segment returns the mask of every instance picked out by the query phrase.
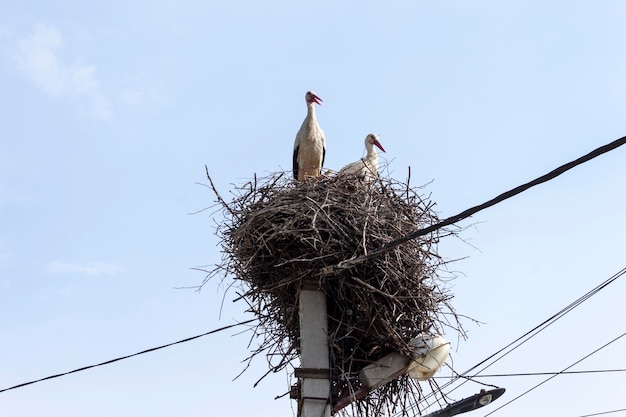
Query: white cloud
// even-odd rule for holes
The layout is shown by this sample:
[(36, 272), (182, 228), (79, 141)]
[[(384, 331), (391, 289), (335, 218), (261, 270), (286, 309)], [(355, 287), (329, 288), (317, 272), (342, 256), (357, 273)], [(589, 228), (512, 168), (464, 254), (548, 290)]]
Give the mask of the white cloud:
[(123, 268), (117, 265), (103, 262), (96, 262), (89, 264), (83, 264), (68, 262), (53, 261), (48, 264), (48, 271), (55, 273), (75, 273), (93, 276), (100, 275), (111, 275), (123, 271)]
[(121, 91), (119, 95), (119, 99), (121, 103), (129, 107), (137, 107), (142, 105), (148, 101), (153, 101), (146, 92), (134, 89), (127, 88)]
[(57, 57), (55, 50), (62, 46), (62, 39), (58, 31), (52, 27), (39, 27), (32, 35), (26, 38), (22, 39), (18, 42), (18, 63), (20, 67), (26, 74), (33, 81), (47, 93), (57, 96), (63, 93), (66, 89), (66, 82), (65, 69)]
[(108, 120), (111, 116), (111, 106), (102, 91), (96, 73), (96, 67), (79, 63), (68, 63), (64, 61), (60, 53), (64, 43), (63, 39), (58, 29), (52, 26), (38, 26), (32, 34), (18, 41), (16, 58), (19, 69), (46, 93), (56, 97), (69, 97), (89, 103), (92, 115), (100, 120)]
[(159, 84), (148, 74), (143, 73), (141, 74), (136, 74), (131, 77), (127, 77), (125, 83), (126, 87), (122, 88), (117, 97), (121, 105), (131, 108), (138, 108), (148, 106), (162, 106), (167, 104), (166, 98), (159, 92), (160, 88)]
[(70, 93), (76, 96), (88, 98), (91, 101), (93, 113), (98, 119), (107, 120), (111, 117), (111, 108), (110, 104), (101, 91), (98, 78), (97, 80), (95, 67), (91, 66), (76, 66), (71, 66), (70, 73), (70, 84), (69, 82)]

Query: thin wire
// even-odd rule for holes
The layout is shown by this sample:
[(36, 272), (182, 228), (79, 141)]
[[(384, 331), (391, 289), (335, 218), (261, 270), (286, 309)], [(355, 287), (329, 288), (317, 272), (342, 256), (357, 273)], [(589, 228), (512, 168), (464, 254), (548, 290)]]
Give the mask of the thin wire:
[[(501, 194), (486, 202), (468, 209), (456, 215), (423, 229), (418, 230), (386, 244), (369, 252), (368, 255), (358, 257), (354, 259), (343, 261), (333, 267), (342, 269), (350, 268), (371, 258), (382, 254), (408, 241), (433, 232), (438, 229), (460, 221), (469, 217), (480, 211), (490, 207), (542, 183), (546, 182), (577, 166), (626, 144), (626, 136), (600, 147), (573, 161), (566, 163), (544, 175)], [(202, 334), (171, 343), (96, 364), (87, 366), (66, 372), (31, 381), (0, 390), (1, 393), (29, 385), (97, 367), (107, 365), (119, 361), (189, 341), (237, 326), (249, 323), (257, 319), (253, 319), (227, 326)], [(485, 362), (512, 344), (510, 344), (472, 368), (468, 372)], [(327, 273), (332, 270), (327, 268)]]
[(608, 346), (615, 342), (626, 335), (626, 333), (624, 333), (590, 353), (586, 355), (580, 359), (569, 366), (565, 368), (560, 372), (548, 378), (536, 385), (514, 398), (484, 416), (486, 417), (494, 413), (513, 402), (529, 393), (535, 389), (549, 381), (559, 375), (563, 372), (571, 368), (584, 360)]
[(507, 352), (482, 369), (479, 373), (483, 371), (528, 341), (549, 326), (554, 323), (590, 298), (625, 274), (626, 274), (626, 268), (624, 268), (618, 272), (558, 312), (537, 326), (509, 344), (463, 373), (461, 376), (465, 376), (465, 375), (496, 356), (516, 343), (520, 342), (518, 345), (513, 347)]
[[(441, 386), (439, 390), (440, 392), (461, 378), (466, 378), (469, 373), (494, 358), (493, 362), (490, 363), (476, 373), (479, 374), (515, 350), (552, 324), (574, 309), (625, 274), (626, 274), (626, 268), (623, 269), (606, 280), (549, 318), (504, 347), (500, 349), (477, 364)], [(415, 408), (437, 393), (433, 391), (421, 399), (412, 407)], [(459, 388), (470, 380), (466, 379), (446, 394), (447, 395)], [(508, 349), (510, 349), (497, 358), (496, 357)], [(401, 415), (399, 413), (394, 416)]]
[(212, 334), (238, 326), (250, 323), (257, 319), (251, 319), (242, 322), (226, 326), (198, 335), (160, 346), (154, 347), (140, 352), (120, 357), (96, 364), (83, 367), (66, 372), (23, 383), (0, 390), (0, 393), (48, 380), (83, 371), (93, 368), (106, 365), (140, 355), (158, 350), (175, 345), (187, 342)]
[(523, 184), (503, 193), (488, 201), (479, 205), (470, 208), (458, 214), (423, 229), (420, 229), (395, 240), (389, 242), (380, 247), (368, 252), (369, 253), (352, 259), (341, 261), (339, 264), (324, 268), (323, 274), (330, 274), (336, 271), (351, 268), (372, 258), (381, 255), (402, 244), (408, 241), (430, 233), (441, 228), (455, 223), (472, 216), (480, 211), (490, 207), (527, 190), (535, 186), (551, 180), (569, 170), (592, 159), (626, 144), (626, 136), (607, 144), (602, 146), (575, 160), (562, 165), (555, 169), (527, 183)]
[(578, 417), (589, 417), (601, 415), (620, 412), (626, 411), (626, 409), (617, 409), (619, 410), (615, 410), (603, 412), (593, 414), (589, 414), (581, 416)]
[[(479, 377), (484, 378), (509, 377), (543, 376), (559, 374), (560, 375), (590, 374), (597, 373), (605, 373), (626, 372), (626, 369), (607, 369), (605, 370), (594, 370), (578, 371), (556, 372), (545, 372), (523, 373), (494, 374), (490, 374), (484, 375), (480, 374), (470, 375), (464, 375), (463, 378), (475, 378)], [(442, 379), (446, 379), (450, 377), (438, 376), (433, 378)]]

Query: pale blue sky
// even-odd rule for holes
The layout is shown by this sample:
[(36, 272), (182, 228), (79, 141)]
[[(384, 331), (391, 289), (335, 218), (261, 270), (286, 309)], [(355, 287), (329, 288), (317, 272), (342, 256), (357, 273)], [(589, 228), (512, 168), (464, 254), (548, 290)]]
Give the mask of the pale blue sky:
[[(305, 114), (304, 93), (311, 88), (325, 101), (316, 113), (327, 138), (326, 168), (338, 169), (362, 155), (365, 135), (378, 133), (391, 176), (402, 181), (410, 164), (414, 186), (424, 184), (442, 218), (453, 215), (626, 134), (626, 1), (584, 1), (318, 2), (303, 4), (280, 1), (195, 2), (191, 1), (28, 2), (4, 0), (0, 10), (0, 388), (128, 354), (250, 318), (229, 294), (219, 318), (223, 289), (211, 281), (200, 294), (174, 287), (199, 285), (204, 275), (189, 268), (217, 262), (220, 256), (209, 212), (187, 215), (211, 204), (214, 196), (203, 186), (205, 163), (223, 194), (254, 175), (290, 169), (293, 140)], [(439, 254), (449, 259), (466, 258), (451, 265), (459, 277), (450, 284), (457, 312), (485, 323), (478, 326), (467, 320), (468, 341), (453, 340), (454, 369), (466, 370), (625, 267), (626, 149), (619, 149), (463, 222), (465, 243), (453, 238), (442, 241)], [(286, 398), (273, 400), (289, 388), (286, 374), (268, 376), (257, 389), (251, 386), (266, 370), (262, 359), (235, 382), (249, 339), (234, 330), (107, 366), (0, 394), (1, 416), (203, 416), (224, 413), (234, 416), (290, 414), (295, 406)], [(560, 370), (626, 331), (623, 278), (490, 369), (489, 373), (547, 372)], [(576, 416), (626, 408), (624, 373), (560, 376), (497, 412), (494, 416)], [(625, 368), (623, 339), (573, 369), (582, 370)], [(502, 400), (471, 415), (484, 415), (541, 381), (539, 377), (484, 379), (508, 389)], [(482, 386), (468, 383), (453, 393), (456, 400), (476, 393)]]

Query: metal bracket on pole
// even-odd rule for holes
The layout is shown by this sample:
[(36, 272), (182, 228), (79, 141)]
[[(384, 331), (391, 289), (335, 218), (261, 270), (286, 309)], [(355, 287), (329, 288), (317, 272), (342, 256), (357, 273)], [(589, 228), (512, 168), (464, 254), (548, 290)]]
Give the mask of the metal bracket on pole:
[(330, 373), (330, 369), (310, 368), (304, 368), (300, 367), (295, 369), (294, 372), (295, 377), (300, 378), (325, 379), (329, 379)]

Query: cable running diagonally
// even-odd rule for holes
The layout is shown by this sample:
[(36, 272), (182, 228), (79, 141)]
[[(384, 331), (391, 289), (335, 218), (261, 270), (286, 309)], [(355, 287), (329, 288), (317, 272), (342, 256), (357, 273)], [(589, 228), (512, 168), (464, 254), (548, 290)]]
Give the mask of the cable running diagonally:
[(470, 208), (458, 214), (423, 229), (418, 230), (402, 237), (389, 242), (382, 246), (371, 251), (367, 254), (351, 259), (345, 260), (336, 265), (327, 267), (323, 270), (323, 274), (331, 274), (335, 271), (344, 269), (351, 268), (372, 258), (383, 254), (408, 241), (433, 232), (443, 227), (456, 223), (469, 217), (484, 209), (488, 208), (525, 191), (535, 186), (551, 180), (567, 171), (592, 159), (626, 144), (626, 136), (604, 145), (573, 161), (567, 163), (527, 183), (523, 184), (503, 193), (488, 201), (479, 205)]
[(583, 357), (562, 370), (560, 373), (553, 375), (519, 395), (487, 414), (484, 416), (486, 417), (494, 413), (513, 402), (529, 393), (535, 389), (549, 381), (559, 375), (563, 372), (571, 368), (591, 356), (615, 342), (626, 335), (626, 333), (624, 333), (588, 354)]
[(175, 345), (187, 342), (212, 334), (238, 326), (250, 323), (257, 319), (251, 319), (246, 321), (226, 326), (198, 335), (163, 345), (144, 350), (140, 352), (109, 360), (96, 364), (83, 367), (66, 372), (49, 376), (39, 379), (19, 384), (8, 388), (0, 389), (0, 393), (19, 388), (40, 382), (52, 379), (87, 370), (93, 368), (106, 365), (140, 355), (158, 350)]
[(626, 412), (626, 408), (624, 409), (620, 409), (603, 412), (602, 412), (580, 416), (578, 417), (590, 417), (594, 416), (610, 414), (620, 412)]
[[(578, 375), (582, 374), (605, 373), (609, 373), (626, 372), (626, 369), (603, 369), (599, 370), (570, 371), (562, 372), (535, 372), (517, 373), (495, 374), (484, 374), (466, 375), (463, 377), (468, 379), (481, 377), (482, 378), (514, 377), (541, 376), (556, 375), (554, 374), (565, 375)], [(435, 379), (447, 379), (450, 377), (436, 376)]]
[[(442, 391), (462, 378), (465, 378), (465, 380), (445, 394), (447, 395), (459, 388), (469, 381), (468, 376), (471, 372), (493, 359), (493, 361), (474, 373), (477, 376), (501, 359), (515, 350), (552, 324), (574, 309), (625, 274), (626, 274), (626, 267), (621, 270), (589, 291), (585, 294), (544, 321), (513, 341), (454, 378), (441, 386), (439, 390)], [(436, 394), (432, 391), (412, 407), (415, 408), (422, 404)], [(397, 413), (395, 416), (401, 415)]]

